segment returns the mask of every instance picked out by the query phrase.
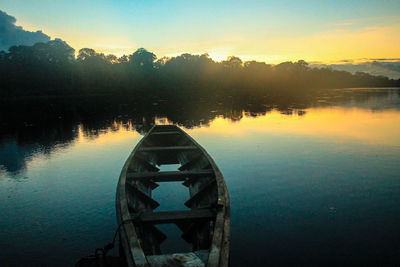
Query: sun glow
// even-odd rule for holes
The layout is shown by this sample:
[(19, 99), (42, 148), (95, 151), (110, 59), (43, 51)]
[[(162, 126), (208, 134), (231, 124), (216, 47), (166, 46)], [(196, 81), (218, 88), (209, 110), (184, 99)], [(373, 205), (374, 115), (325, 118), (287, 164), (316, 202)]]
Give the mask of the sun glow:
[(18, 19), (16, 25), (30, 31), (41, 30), (52, 38), (61, 38), (78, 51), (82, 48), (92, 48), (101, 53), (118, 55), (130, 54), (142, 46), (152, 52), (159, 58), (185, 53), (200, 54), (208, 53), (213, 60), (220, 61), (232, 55), (239, 57), (243, 60), (255, 60), (275, 64), (285, 61), (303, 60), (324, 63), (336, 62), (344, 59), (353, 60), (364, 58), (400, 58), (400, 23), (399, 18), (400, 6), (399, 1), (333, 1), (321, 4), (317, 1), (294, 1), (290, 5), (274, 1), (238, 1), (234, 5), (226, 1), (209, 1), (186, 4), (173, 4), (162, 1), (119, 1), (115, 4), (108, 1), (97, 1), (95, 6), (89, 1), (22, 1), (18, 4), (13, 1), (2, 1), (2, 10)]

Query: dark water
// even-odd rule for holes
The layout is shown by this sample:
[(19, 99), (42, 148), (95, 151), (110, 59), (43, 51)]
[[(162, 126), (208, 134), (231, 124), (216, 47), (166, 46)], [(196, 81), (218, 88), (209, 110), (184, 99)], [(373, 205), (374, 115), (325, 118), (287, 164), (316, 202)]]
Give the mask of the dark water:
[[(358, 89), (331, 92), (305, 104), (295, 102), (280, 106), (243, 103), (239, 108), (219, 105), (200, 108), (187, 113), (181, 110), (168, 113), (161, 112), (159, 103), (154, 104), (154, 111), (147, 114), (137, 114), (132, 118), (123, 114), (112, 119), (99, 118), (92, 121), (70, 122), (62, 121), (49, 125), (32, 125), (26, 122), (24, 127), (1, 130), (0, 143), (0, 266), (72, 266), (79, 258), (93, 253), (95, 248), (103, 246), (110, 241), (116, 228), (115, 207), (115, 191), (120, 170), (129, 153), (152, 123), (178, 123), (210, 153), (224, 174), (231, 200), (231, 266), (296, 265), (400, 265), (400, 91), (396, 89)], [(156, 199), (161, 202), (160, 210), (182, 208), (182, 202), (188, 197), (184, 187), (179, 184), (159, 186), (154, 193)], [(175, 242), (179, 231), (174, 225), (163, 228), (170, 237), (164, 249), (183, 248), (185, 244)]]

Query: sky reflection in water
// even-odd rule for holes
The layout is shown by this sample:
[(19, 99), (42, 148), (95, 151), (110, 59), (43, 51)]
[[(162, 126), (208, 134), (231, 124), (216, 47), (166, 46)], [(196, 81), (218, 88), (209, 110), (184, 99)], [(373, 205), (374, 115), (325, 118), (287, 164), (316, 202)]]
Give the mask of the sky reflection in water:
[[(235, 122), (218, 117), (208, 124), (187, 130), (212, 156), (225, 176), (231, 199), (232, 227), (231, 266), (274, 264), (343, 264), (366, 263), (378, 264), (400, 262), (400, 231), (398, 224), (400, 217), (400, 107), (395, 104), (383, 109), (374, 109), (379, 98), (363, 102), (364, 106), (347, 104), (309, 108), (288, 115), (276, 110), (257, 117), (243, 115), (242, 119)], [(0, 146), (0, 201), (5, 204), (0, 207), (0, 261), (11, 266), (24, 264), (52, 266), (61, 259), (69, 267), (78, 259), (110, 241), (116, 226), (114, 207), (115, 191), (120, 170), (129, 153), (142, 136), (134, 130), (130, 124), (115, 122), (107, 128), (95, 129), (96, 134), (91, 134), (81, 124), (65, 131), (71, 141), (47, 147), (41, 141), (22, 144), (12, 137), (2, 139)], [(182, 208), (181, 200), (187, 198), (185, 190), (176, 185), (168, 187), (160, 186), (153, 194), (161, 203), (160, 210)], [(167, 228), (170, 239), (168, 249), (184, 247), (175, 242), (178, 229)], [(399, 94), (393, 94), (390, 99), (398, 102)]]

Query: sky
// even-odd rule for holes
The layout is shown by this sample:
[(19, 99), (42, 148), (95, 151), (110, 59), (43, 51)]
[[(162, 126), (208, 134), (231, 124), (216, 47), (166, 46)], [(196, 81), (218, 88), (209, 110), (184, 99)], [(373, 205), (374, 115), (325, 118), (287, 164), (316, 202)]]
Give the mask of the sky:
[(274, 64), (286, 61), (294, 61), (302, 59), (308, 62), (327, 64), (350, 61), (354, 63), (380, 59), (400, 60), (400, 1), (370, 1), (366, 0), (339, 1), (285, 1), (257, 1), (253, 0), (227, 1), (208, 0), (196, 1), (128, 0), (0, 0), (0, 9), (17, 19), (16, 24), (30, 31), (40, 30), (52, 38), (61, 38), (77, 50), (86, 46), (107, 54), (111, 53), (119, 56), (132, 53), (138, 48), (143, 47), (156, 54), (158, 58), (186, 53), (198, 54), (207, 53), (215, 60), (222, 60), (231, 55), (239, 56), (243, 60), (256, 60)]

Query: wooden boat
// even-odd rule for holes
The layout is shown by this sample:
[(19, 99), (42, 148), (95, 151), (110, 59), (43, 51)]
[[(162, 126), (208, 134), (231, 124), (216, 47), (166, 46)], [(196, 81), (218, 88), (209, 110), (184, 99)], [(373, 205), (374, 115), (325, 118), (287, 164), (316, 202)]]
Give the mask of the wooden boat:
[[(230, 227), (230, 204), (227, 188), (222, 174), (213, 160), (205, 150), (187, 134), (177, 126), (171, 125), (158, 125), (153, 127), (137, 145), (128, 158), (121, 172), (117, 189), (116, 205), (117, 219), (120, 226), (119, 232), (122, 252), (129, 266), (228, 266), (229, 262)], [(191, 209), (178, 211), (152, 211), (160, 205), (152, 197), (152, 190), (164, 182), (175, 182), (182, 181), (184, 186), (188, 187), (189, 195), (188, 199), (184, 204)], [(166, 254), (162, 254), (160, 245), (166, 237), (155, 225), (160, 224), (167, 224), (174, 223), (183, 231), (182, 238), (191, 245), (191, 251)], [(157, 166), (166, 164), (182, 164), (177, 171), (161, 171)]]

